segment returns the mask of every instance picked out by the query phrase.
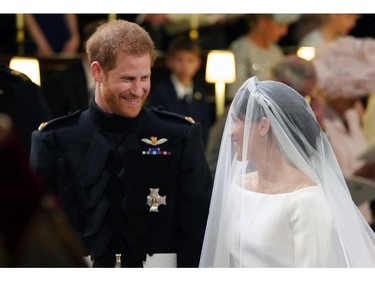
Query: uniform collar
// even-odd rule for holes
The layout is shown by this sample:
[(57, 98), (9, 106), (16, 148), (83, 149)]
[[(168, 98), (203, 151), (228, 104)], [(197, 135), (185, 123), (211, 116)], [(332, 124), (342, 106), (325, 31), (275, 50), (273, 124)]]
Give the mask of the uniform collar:
[(101, 128), (105, 130), (117, 132), (124, 131), (124, 130), (132, 128), (143, 113), (144, 109), (143, 108), (138, 116), (134, 118), (127, 118), (113, 114), (107, 113), (100, 109), (94, 100), (92, 100), (89, 109), (90, 115), (94, 123)]

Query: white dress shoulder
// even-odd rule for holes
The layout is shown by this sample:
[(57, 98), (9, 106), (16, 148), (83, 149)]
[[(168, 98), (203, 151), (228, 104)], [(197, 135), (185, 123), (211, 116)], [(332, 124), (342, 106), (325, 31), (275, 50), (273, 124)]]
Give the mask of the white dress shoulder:
[(226, 242), (231, 254), (231, 267), (338, 267), (344, 265), (344, 256), (342, 252), (339, 239), (333, 224), (331, 211), (327, 203), (322, 189), (318, 186), (307, 187), (293, 192), (280, 194), (266, 194), (249, 191), (238, 186), (233, 186), (231, 199), (233, 212), (229, 224)]

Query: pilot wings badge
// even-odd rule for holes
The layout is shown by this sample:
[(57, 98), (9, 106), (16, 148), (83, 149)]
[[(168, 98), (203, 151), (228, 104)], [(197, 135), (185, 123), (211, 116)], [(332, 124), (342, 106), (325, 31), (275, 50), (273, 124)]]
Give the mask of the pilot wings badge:
[(150, 139), (144, 138), (141, 139), (141, 141), (149, 145), (153, 146), (146, 151), (142, 151), (142, 154), (145, 155), (169, 155), (172, 153), (168, 151), (163, 151), (158, 147), (155, 146), (160, 145), (168, 141), (168, 139), (164, 138), (159, 139), (155, 136), (151, 136)]
[(159, 141), (156, 136), (151, 136), (150, 139), (144, 138), (143, 138), (140, 140), (147, 144), (154, 146), (159, 145), (164, 143), (169, 139), (163, 138), (162, 137)]

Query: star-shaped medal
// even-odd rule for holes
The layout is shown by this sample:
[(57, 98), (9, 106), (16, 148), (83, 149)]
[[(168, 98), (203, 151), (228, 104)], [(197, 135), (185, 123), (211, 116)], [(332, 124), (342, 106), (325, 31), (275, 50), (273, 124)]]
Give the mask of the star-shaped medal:
[(158, 208), (160, 204), (166, 205), (166, 196), (160, 196), (159, 193), (159, 188), (156, 189), (150, 188), (150, 193), (147, 197), (147, 203), (150, 207), (149, 213), (150, 212), (159, 212)]

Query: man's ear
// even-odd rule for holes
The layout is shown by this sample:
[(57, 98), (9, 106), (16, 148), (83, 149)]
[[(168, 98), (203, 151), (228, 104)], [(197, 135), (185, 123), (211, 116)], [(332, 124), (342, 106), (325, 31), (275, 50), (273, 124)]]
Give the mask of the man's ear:
[(100, 62), (95, 61), (91, 63), (91, 72), (93, 77), (95, 81), (100, 82), (102, 81), (103, 71), (99, 63)]
[(260, 127), (259, 125), (259, 133), (261, 137), (264, 137), (269, 131), (270, 127), (270, 123), (268, 118), (266, 117), (262, 117), (262, 118), (259, 123)]

